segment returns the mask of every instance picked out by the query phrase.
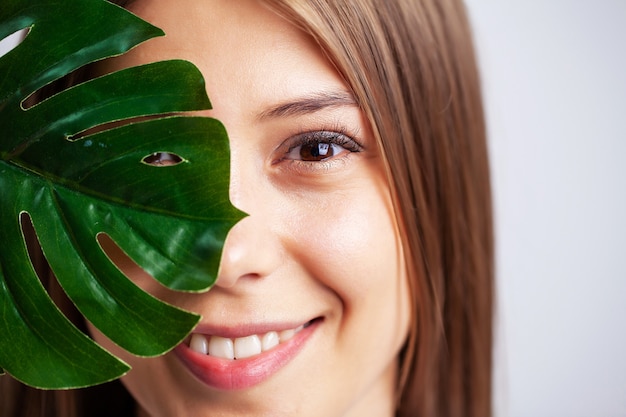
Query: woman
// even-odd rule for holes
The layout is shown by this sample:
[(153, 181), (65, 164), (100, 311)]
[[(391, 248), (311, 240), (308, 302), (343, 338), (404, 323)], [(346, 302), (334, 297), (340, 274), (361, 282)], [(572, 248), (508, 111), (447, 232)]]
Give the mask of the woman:
[[(325, 1), (187, 0), (184, 5), (167, 0), (136, 0), (126, 7), (164, 30), (169, 36), (145, 44), (99, 67), (103, 72), (151, 61), (176, 57), (192, 60), (204, 74), (214, 109), (206, 113), (223, 121), (229, 133), (231, 149), (231, 202), (249, 215), (232, 229), (226, 241), (216, 285), (209, 293), (197, 295), (170, 292), (157, 285), (111, 244), (105, 248), (132, 280), (161, 299), (204, 315), (201, 323), (186, 341), (169, 354), (156, 358), (135, 358), (115, 346), (94, 328), (89, 329), (95, 339), (134, 367), (121, 381), (138, 406), (126, 415), (154, 416), (264, 415), (325, 416), (490, 416), (492, 261), (491, 211), (486, 145), (478, 79), (464, 8), (458, 1)], [(56, 399), (36, 403), (33, 415), (72, 415), (69, 409), (81, 405), (79, 415), (94, 415), (105, 406), (84, 399), (90, 390), (53, 393)], [(28, 415), (18, 400), (10, 415)], [(40, 395), (25, 388), (13, 387), (23, 395)]]

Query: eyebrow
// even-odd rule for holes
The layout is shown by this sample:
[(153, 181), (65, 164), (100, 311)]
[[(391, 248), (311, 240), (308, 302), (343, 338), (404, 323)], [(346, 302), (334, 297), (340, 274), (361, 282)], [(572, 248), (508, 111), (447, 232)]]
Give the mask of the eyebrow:
[(322, 110), (328, 108), (344, 106), (357, 106), (357, 103), (352, 94), (346, 91), (334, 91), (330, 92), (319, 92), (292, 99), (288, 101), (271, 107), (261, 112), (257, 116), (257, 120), (262, 120), (272, 118), (302, 115)]

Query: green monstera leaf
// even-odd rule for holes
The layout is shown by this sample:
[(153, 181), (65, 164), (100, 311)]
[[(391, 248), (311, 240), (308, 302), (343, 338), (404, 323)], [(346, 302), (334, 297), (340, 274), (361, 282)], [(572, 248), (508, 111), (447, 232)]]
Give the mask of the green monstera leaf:
[[(128, 371), (128, 366), (104, 350), (72, 325), (52, 301), (35, 272), (22, 231), (29, 216), (44, 253), (62, 288), (86, 318), (123, 349), (140, 356), (161, 355), (180, 342), (196, 325), (200, 317), (165, 304), (142, 291), (118, 270), (101, 248), (97, 236), (107, 233), (131, 258), (165, 286), (181, 291), (204, 291), (214, 282), (225, 235), (242, 216), (228, 201), (229, 161), (228, 141), (223, 125), (211, 118), (183, 115), (187, 112), (210, 108), (201, 74), (192, 64), (182, 61), (168, 61), (127, 69), (79, 84), (25, 109), (26, 99), (47, 84), (91, 62), (122, 53), (163, 32), (126, 11), (103, 0), (3, 0), (0, 9), (0, 39), (24, 28), (29, 31), (24, 41), (0, 60), (0, 368), (30, 386), (51, 389), (81, 387), (113, 380)], [(174, 163), (158, 164), (159, 159)]]

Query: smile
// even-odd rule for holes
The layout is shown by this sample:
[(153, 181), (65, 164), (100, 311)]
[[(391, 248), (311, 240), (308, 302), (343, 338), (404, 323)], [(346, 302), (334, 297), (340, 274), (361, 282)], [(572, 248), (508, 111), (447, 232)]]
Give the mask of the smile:
[(247, 334), (236, 329), (214, 332), (222, 335), (203, 333), (193, 333), (189, 339), (177, 347), (174, 352), (184, 367), (194, 376), (210, 388), (221, 390), (236, 390), (248, 388), (260, 383), (272, 376), (298, 355), (307, 342), (323, 322), (323, 318), (317, 318), (300, 325), (280, 330), (258, 329), (257, 333)]
[(278, 331), (272, 331), (262, 334), (255, 334), (243, 337), (239, 337), (234, 339), (225, 337), (206, 335), (198, 333), (193, 333), (189, 341), (189, 348), (195, 352), (219, 358), (232, 360), (249, 358), (270, 350), (282, 343), (289, 341), (298, 333), (310, 325), (311, 321), (295, 328)]

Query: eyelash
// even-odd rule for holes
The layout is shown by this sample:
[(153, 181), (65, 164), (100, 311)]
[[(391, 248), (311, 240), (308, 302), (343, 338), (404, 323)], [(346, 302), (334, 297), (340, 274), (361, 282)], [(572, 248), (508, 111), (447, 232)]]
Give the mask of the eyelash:
[[(357, 153), (363, 151), (364, 147), (341, 127), (327, 130), (325, 129), (314, 131), (305, 131), (297, 134), (284, 141), (279, 147), (277, 151), (280, 155), (273, 163), (288, 162), (293, 168), (310, 170), (325, 169), (331, 168), (333, 164), (341, 161), (353, 153)], [(340, 146), (348, 152), (344, 155), (333, 155), (318, 161), (312, 161), (300, 160), (288, 158), (289, 154), (299, 147), (325, 143)]]

